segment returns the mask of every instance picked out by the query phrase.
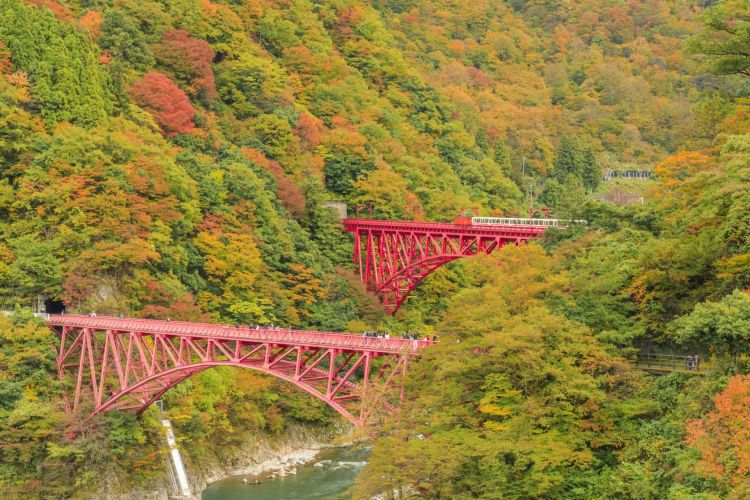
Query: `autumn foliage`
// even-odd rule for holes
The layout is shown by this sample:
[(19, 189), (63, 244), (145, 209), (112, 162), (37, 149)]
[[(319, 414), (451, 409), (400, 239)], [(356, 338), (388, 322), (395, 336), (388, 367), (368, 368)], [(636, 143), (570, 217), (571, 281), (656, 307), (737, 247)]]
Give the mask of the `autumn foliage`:
[(190, 103), (186, 94), (163, 73), (151, 71), (139, 82), (130, 88), (130, 94), (133, 100), (140, 106), (152, 113), (157, 123), (162, 129), (165, 135), (172, 136), (183, 133), (189, 133), (195, 128), (192, 120), (195, 114), (195, 110)]
[(294, 130), (294, 132), (300, 139), (303, 144), (308, 150), (312, 150), (320, 144), (321, 140), (321, 134), (323, 127), (322, 121), (306, 113), (301, 115)]
[(186, 91), (191, 94), (200, 94), (209, 99), (214, 99), (217, 95), (214, 76), (211, 66), (215, 53), (205, 40), (190, 37), (188, 31), (184, 30), (166, 31), (162, 37), (162, 41), (155, 49), (158, 59), (172, 70), (178, 79), (185, 82), (187, 86)]
[(11, 74), (13, 67), (11, 59), (11, 54), (10, 52), (0, 39), (0, 74)]
[(28, 0), (29, 3), (37, 6), (46, 8), (53, 12), (55, 16), (62, 20), (67, 21), (71, 21), (75, 17), (70, 8), (54, 0)]
[[(410, 363), (405, 404), (375, 448), (354, 495), (373, 497), (395, 490), (436, 498), (727, 498), (750, 485), (749, 376), (739, 376), (711, 403), (728, 376), (750, 373), (750, 222), (750, 91), (746, 81), (703, 75), (684, 44), (704, 24), (701, 45), (730, 52), (719, 58), (721, 72), (746, 70), (750, 57), (734, 58), (734, 48), (750, 46), (747, 0), (697, 2), (644, 0), (526, 1), (344, 0), (332, 2), (277, 0), (0, 0), (0, 310), (42, 296), (65, 303), (68, 311), (241, 324), (264, 323), (325, 331), (439, 334), (441, 342)], [(161, 472), (158, 420), (115, 411), (90, 422), (97, 427), (71, 442), (62, 436), (62, 403), (39, 373), (58, 379), (49, 342), (0, 319), (0, 498), (94, 496), (101, 477), (115, 477), (119, 484), (150, 486)], [(459, 260), (432, 273), (392, 319), (351, 269), (352, 244), (325, 202), (336, 199), (354, 206), (374, 206), (374, 218), (450, 221), (470, 207), (479, 215), (526, 216), (529, 206), (548, 205), (560, 219), (585, 219), (588, 223), (546, 233), (541, 245), (505, 246), (503, 254)], [(249, 371), (209, 370), (164, 395), (167, 411), (192, 463), (246, 442), (247, 435), (285, 432), (286, 423), (324, 424), (336, 417), (323, 404)], [(671, 341), (706, 360), (706, 376), (683, 374), (653, 378), (628, 367), (632, 349)], [(644, 195), (643, 202), (624, 208), (597, 201), (603, 189), (632, 189)], [(599, 187), (603, 171), (654, 170), (650, 179), (610, 179)]]
[(696, 151), (680, 151), (666, 158), (654, 167), (654, 174), (661, 180), (659, 188), (662, 191), (671, 189), (678, 185), (684, 180), (700, 171), (707, 169), (712, 164), (712, 158), (704, 153)]
[(701, 467), (707, 476), (719, 479), (727, 479), (733, 484), (738, 484), (750, 479), (750, 375), (738, 376), (731, 377), (726, 389), (714, 397), (716, 409), (702, 419), (693, 421), (689, 425), (688, 443), (696, 447), (702, 455)]
[(201, 311), (194, 301), (193, 295), (189, 293), (178, 296), (168, 290), (161, 284), (154, 281), (146, 283), (143, 299), (146, 303), (141, 312), (142, 317), (161, 319), (167, 318), (188, 321), (205, 322), (210, 320), (209, 316)]
[(304, 194), (297, 184), (289, 177), (285, 174), (280, 164), (276, 161), (267, 159), (262, 152), (254, 149), (243, 148), (243, 154), (267, 170), (276, 179), (278, 188), (277, 195), (279, 199), (287, 210), (297, 217), (301, 216), (305, 211), (306, 203)]
[(97, 37), (101, 34), (102, 14), (99, 12), (94, 10), (90, 10), (83, 15), (79, 20), (79, 25), (88, 31), (93, 37)]

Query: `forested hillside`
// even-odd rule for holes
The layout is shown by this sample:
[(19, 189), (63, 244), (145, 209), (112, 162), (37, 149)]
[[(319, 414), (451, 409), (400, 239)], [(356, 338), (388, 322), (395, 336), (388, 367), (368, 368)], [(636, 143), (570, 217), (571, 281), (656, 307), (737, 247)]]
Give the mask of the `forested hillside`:
[[(360, 498), (390, 490), (439, 498), (744, 498), (750, 493), (750, 454), (747, 448), (750, 381), (750, 148), (748, 4), (744, 1), (611, 0), (557, 1), (331, 0), (0, 0), (0, 306), (27, 308), (38, 296), (69, 311), (240, 324), (266, 323), (330, 330), (439, 333), (442, 342), (412, 368), (405, 411), (388, 423), (353, 494)], [(162, 476), (156, 414), (107, 413), (80, 426), (64, 414), (48, 331), (20, 310), (0, 323), (0, 490), (19, 496), (63, 497), (96, 491), (104, 469), (120, 478), (124, 490)], [(556, 217), (589, 220), (589, 226), (548, 234), (543, 242), (449, 265), (428, 278), (395, 318), (388, 317), (351, 271), (351, 242), (326, 204), (330, 201), (373, 207), (373, 217), (446, 221), (463, 214), (526, 216), (531, 205), (549, 206)], [(214, 369), (193, 377), (166, 394), (166, 408), (191, 460), (240, 445), (252, 433), (282, 434), (291, 422), (328, 426), (338, 418), (320, 402), (250, 371)], [(633, 353), (644, 343), (702, 356), (708, 373), (652, 377), (632, 368)], [(643, 182), (644, 203), (621, 207), (595, 201), (605, 170), (653, 170), (655, 180)]]

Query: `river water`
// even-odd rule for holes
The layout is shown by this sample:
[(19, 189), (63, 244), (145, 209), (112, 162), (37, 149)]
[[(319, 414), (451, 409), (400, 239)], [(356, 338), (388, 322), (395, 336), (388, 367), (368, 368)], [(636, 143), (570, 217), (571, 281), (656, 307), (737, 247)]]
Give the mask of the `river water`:
[[(313, 461), (296, 467), (297, 474), (271, 478), (268, 473), (257, 475), (235, 476), (210, 484), (202, 495), (202, 500), (261, 500), (346, 499), (350, 498), (349, 491), (360, 468), (365, 464), (370, 452), (369, 447), (344, 447), (322, 450)], [(256, 480), (260, 480), (260, 484), (253, 484)], [(242, 482), (247, 478), (247, 483)]]

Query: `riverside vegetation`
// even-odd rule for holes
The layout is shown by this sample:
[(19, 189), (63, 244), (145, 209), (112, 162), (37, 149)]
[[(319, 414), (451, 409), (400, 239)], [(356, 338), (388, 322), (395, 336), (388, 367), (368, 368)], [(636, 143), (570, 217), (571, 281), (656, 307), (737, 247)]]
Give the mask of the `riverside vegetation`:
[[(435, 498), (747, 498), (750, 494), (750, 216), (750, 7), (745, 0), (444, 1), (440, 0), (0, 0), (0, 304), (25, 306), (39, 294), (77, 311), (230, 323), (272, 323), (316, 329), (437, 332), (442, 340), (411, 367), (404, 410), (382, 428), (351, 495), (359, 499), (389, 491)], [(21, 309), (11, 317), (0, 316), (0, 490), (7, 496), (56, 498), (94, 494), (105, 471), (118, 477), (123, 488), (145, 487), (164, 475), (157, 414), (109, 413), (80, 424), (63, 412), (48, 330)], [(587, 219), (590, 225), (559, 233), (551, 230), (542, 242), (454, 263), (431, 275), (394, 319), (386, 316), (348, 268), (352, 246), (325, 203), (332, 200), (374, 207), (374, 216), (442, 221), (470, 210), (483, 215), (527, 215), (530, 203), (546, 205), (560, 218)], [(252, 434), (282, 435), (291, 423), (330, 427), (338, 418), (320, 402), (249, 370), (213, 369), (184, 381), (165, 395), (166, 410), (191, 462), (238, 447)], [(709, 361), (705, 376), (681, 373), (652, 378), (632, 368), (633, 353), (645, 342), (699, 354)], [(643, 190), (646, 203), (621, 207), (592, 201), (605, 169), (653, 169), (655, 177)]]

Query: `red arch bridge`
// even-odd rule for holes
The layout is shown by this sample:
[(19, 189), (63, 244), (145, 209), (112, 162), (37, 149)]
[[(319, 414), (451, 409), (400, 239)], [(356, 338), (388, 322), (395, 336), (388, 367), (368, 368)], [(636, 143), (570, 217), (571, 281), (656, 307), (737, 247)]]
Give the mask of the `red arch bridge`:
[(267, 328), (239, 327), (183, 322), (75, 315), (48, 315), (47, 322), (61, 339), (56, 346), (58, 375), (66, 389), (66, 403), (70, 412), (92, 416), (113, 409), (143, 411), (166, 391), (192, 375), (215, 366), (231, 366), (255, 369), (287, 381), (323, 401), (355, 425), (362, 426), (385, 412), (395, 412), (403, 395), (396, 382), (406, 373), (408, 360), (433, 341), (395, 338), (376, 338), (350, 334)]
[(582, 221), (565, 221), (554, 219), (469, 217), (457, 219), (454, 223), (443, 223), (408, 221), (392, 221), (349, 219), (343, 221), (344, 227), (354, 235), (354, 264), (358, 269), (361, 281), (381, 299), (388, 313), (394, 314), (414, 289), (431, 273), (439, 267), (454, 260), (483, 253), (489, 254), (509, 243), (517, 245), (528, 240), (538, 238), (550, 227), (564, 229), (569, 223), (586, 223)]

